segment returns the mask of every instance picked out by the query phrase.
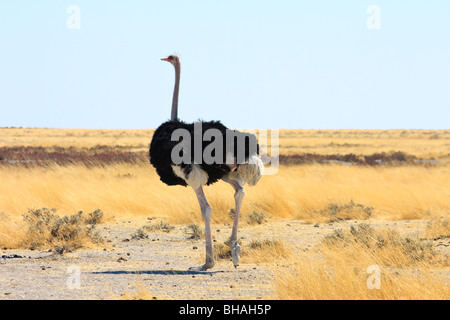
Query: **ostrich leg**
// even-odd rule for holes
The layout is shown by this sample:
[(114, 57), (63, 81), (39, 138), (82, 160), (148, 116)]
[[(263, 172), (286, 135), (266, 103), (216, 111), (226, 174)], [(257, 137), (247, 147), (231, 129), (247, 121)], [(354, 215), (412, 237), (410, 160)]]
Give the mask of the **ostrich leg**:
[(235, 191), (234, 197), (235, 201), (235, 212), (232, 233), (230, 238), (230, 242), (232, 257), (233, 264), (235, 268), (239, 265), (241, 249), (240, 245), (238, 244), (237, 237), (238, 225), (240, 214), (241, 207), (245, 192), (241, 185), (240, 185), (238, 181), (228, 178), (223, 178), (224, 181), (232, 185)]
[(200, 205), (203, 218), (205, 222), (205, 228), (206, 250), (206, 261), (204, 265), (197, 267), (192, 267), (188, 270), (197, 271), (204, 271), (213, 267), (215, 263), (214, 259), (212, 242), (211, 235), (211, 226), (210, 228), (211, 212), (212, 214), (211, 208), (208, 203), (204, 194), (202, 187), (199, 187), (195, 192), (197, 196)]

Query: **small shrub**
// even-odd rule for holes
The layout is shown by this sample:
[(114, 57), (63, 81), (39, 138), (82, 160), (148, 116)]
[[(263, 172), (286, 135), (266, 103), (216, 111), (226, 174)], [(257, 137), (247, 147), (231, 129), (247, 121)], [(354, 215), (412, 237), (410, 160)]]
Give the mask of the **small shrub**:
[(98, 223), (102, 220), (103, 214), (103, 212), (99, 209), (96, 210), (90, 213), (88, 213), (88, 218), (86, 219), (86, 223), (89, 224), (94, 225)]
[(231, 253), (231, 249), (230, 245), (224, 242), (217, 242), (213, 244), (214, 258), (216, 260), (231, 259), (232, 257)]
[[(265, 217), (266, 219), (266, 214), (262, 212), (253, 211), (252, 213), (247, 215), (247, 222), (250, 224), (261, 224), (264, 222), (266, 222)], [(231, 219), (234, 219), (235, 215), (235, 209), (233, 208), (228, 211), (228, 214)]]
[(190, 235), (188, 238), (188, 239), (197, 240), (203, 239), (205, 236), (204, 231), (196, 224), (191, 224), (187, 226), (187, 229), (190, 234)]
[(342, 229), (335, 229), (331, 235), (329, 235), (325, 236), (324, 241), (323, 239), (324, 243), (325, 243), (329, 245), (334, 245), (338, 243), (341, 243), (341, 241), (345, 241), (346, 238)]
[(159, 224), (157, 224), (143, 227), (148, 231), (155, 232), (160, 231), (168, 233), (174, 229), (175, 227), (168, 224), (169, 223), (163, 223), (161, 220)]
[(265, 239), (263, 240), (251, 240), (248, 246), (249, 248), (254, 249), (263, 249), (269, 247), (275, 247), (280, 246), (281, 242), (276, 240)]
[(310, 214), (312, 216), (316, 216), (329, 217), (328, 222), (336, 222), (344, 220), (357, 219), (367, 219), (373, 214), (374, 208), (360, 203), (356, 203), (352, 200), (345, 204), (329, 203), (325, 209), (311, 211)]
[(130, 237), (134, 240), (136, 240), (147, 239), (148, 237), (147, 231), (146, 233), (144, 226), (135, 231), (137, 232)]
[(233, 208), (229, 210), (228, 214), (231, 219), (234, 219), (235, 213), (235, 209)]
[(248, 215), (248, 220), (249, 224), (262, 224), (265, 220), (266, 217), (264, 213), (260, 212), (253, 211), (252, 213)]
[(101, 221), (103, 213), (99, 210), (89, 213), (87, 219), (82, 210), (71, 216), (65, 216), (61, 217), (56, 214), (56, 209), (41, 208), (43, 209), (29, 209), (27, 214), (23, 214), (23, 219), (28, 225), (28, 230), (22, 245), (30, 248), (31, 250), (44, 248), (49, 246), (55, 248), (56, 251), (62, 253), (66, 251), (72, 251), (82, 247), (86, 242), (95, 243), (102, 243), (103, 239), (95, 229), (95, 225)]
[(432, 140), (436, 140), (440, 139), (440, 138), (439, 134), (434, 134), (430, 136), (429, 139)]

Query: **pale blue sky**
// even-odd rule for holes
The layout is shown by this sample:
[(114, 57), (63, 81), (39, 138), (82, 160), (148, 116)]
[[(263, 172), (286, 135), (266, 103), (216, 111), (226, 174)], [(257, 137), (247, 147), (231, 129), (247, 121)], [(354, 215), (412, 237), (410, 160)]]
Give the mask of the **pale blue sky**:
[[(173, 66), (159, 59), (173, 52), (180, 54), (182, 63), (179, 116), (184, 121), (205, 120), (221, 120), (225, 125), (235, 128), (341, 128), (380, 129), (399, 128), (450, 129), (450, 1), (337, 0), (255, 1), (173, 1), (28, 0), (0, 0), (0, 127), (11, 126), (65, 128), (154, 128), (169, 118), (174, 80)], [(380, 7), (380, 30), (369, 30), (366, 24), (370, 4)], [(80, 29), (68, 29), (66, 23), (71, 15), (66, 10), (71, 4), (80, 8)]]

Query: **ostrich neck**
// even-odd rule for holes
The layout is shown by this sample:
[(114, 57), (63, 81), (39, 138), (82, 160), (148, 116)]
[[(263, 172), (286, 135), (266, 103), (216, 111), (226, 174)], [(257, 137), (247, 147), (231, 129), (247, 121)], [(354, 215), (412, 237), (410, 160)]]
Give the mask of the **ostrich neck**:
[(171, 115), (171, 120), (174, 121), (178, 120), (178, 97), (179, 93), (180, 75), (180, 64), (178, 63), (175, 67), (175, 83), (173, 97)]

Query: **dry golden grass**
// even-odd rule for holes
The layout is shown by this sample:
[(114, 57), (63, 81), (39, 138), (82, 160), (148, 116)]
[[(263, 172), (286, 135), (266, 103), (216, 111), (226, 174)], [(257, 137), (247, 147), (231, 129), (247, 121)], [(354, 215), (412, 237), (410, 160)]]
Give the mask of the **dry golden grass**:
[[(441, 216), (448, 216), (450, 209), (450, 189), (447, 184), (450, 179), (450, 166), (429, 167), (347, 167), (336, 165), (317, 165), (281, 167), (277, 175), (263, 177), (257, 187), (247, 189), (242, 211), (244, 216), (254, 211), (263, 212), (267, 217), (304, 219), (309, 223), (324, 222), (336, 217), (344, 219), (369, 218), (363, 208), (357, 209), (356, 204), (373, 208), (369, 217), (388, 219), (428, 219)], [(160, 217), (171, 223), (187, 224), (192, 223), (202, 223), (199, 207), (194, 194), (190, 188), (180, 187), (170, 187), (160, 182), (155, 170), (148, 164), (136, 165), (123, 164), (104, 167), (64, 166), (26, 168), (20, 167), (0, 167), (0, 211), (10, 215), (17, 216), (27, 212), (28, 208), (35, 209), (44, 207), (55, 208), (65, 216), (81, 210), (89, 212), (100, 208), (105, 214), (105, 218)], [(204, 189), (213, 210), (213, 223), (230, 222), (229, 210), (234, 207), (233, 190), (228, 184), (221, 182)], [(342, 210), (334, 217), (327, 208), (333, 205), (342, 207), (348, 205), (352, 200), (355, 204), (355, 211)]]
[(18, 216), (3, 212), (0, 211), (0, 247), (2, 248), (6, 247), (11, 248), (19, 248), (22, 244), (22, 240), (26, 233), (26, 231), (24, 228), (24, 224), (21, 216)]
[[(243, 250), (240, 263), (244, 264), (265, 263), (273, 263), (288, 258), (291, 254), (291, 249), (283, 241), (266, 239), (261, 240), (259, 239), (254, 239), (249, 242), (244, 244), (240, 241), (239, 242)], [(223, 242), (214, 242), (214, 257), (216, 261), (225, 260), (231, 260), (231, 249), (228, 241)]]
[[(337, 164), (317, 164), (281, 166), (277, 175), (264, 177), (255, 188), (247, 188), (242, 210), (242, 225), (251, 220), (248, 214), (264, 214), (265, 219), (300, 219), (308, 223), (327, 223), (349, 219), (372, 221), (379, 220), (423, 219), (430, 221), (424, 234), (428, 239), (449, 237), (450, 197), (450, 130), (280, 130), (280, 153), (286, 155), (306, 153), (325, 154), (349, 154), (364, 155), (383, 152), (400, 151), (423, 159), (435, 158), (442, 161), (437, 165), (367, 166), (344, 166)], [(56, 208), (61, 216), (73, 214), (81, 210), (88, 213), (101, 208), (104, 222), (145, 217), (161, 218), (171, 224), (203, 224), (199, 206), (194, 193), (190, 188), (166, 186), (162, 183), (151, 165), (147, 162), (87, 166), (82, 164), (31, 166), (0, 165), (0, 247), (16, 248), (23, 247), (28, 228), (23, 216), (29, 209)], [(443, 257), (430, 253), (423, 244), (425, 259), (410, 259), (416, 254), (421, 254), (421, 244), (401, 240), (398, 235), (387, 230), (381, 230), (371, 236), (371, 241), (394, 238), (398, 241), (386, 242), (383, 250), (373, 250), (355, 241), (324, 243), (309, 252), (295, 252), (283, 242), (261, 240), (252, 247), (246, 242), (242, 263), (255, 263), (278, 264), (274, 285), (279, 299), (449, 299), (448, 261)], [(147, 151), (153, 130), (72, 130), (50, 129), (0, 129), (0, 146), (56, 146), (82, 148), (99, 146), (127, 146), (129, 151), (138, 152)], [(231, 223), (230, 209), (234, 207), (233, 190), (228, 184), (220, 182), (204, 189), (213, 211), (212, 223)], [(372, 265), (380, 266), (381, 273), (381, 289), (369, 289), (366, 284), (368, 277), (367, 268)], [(152, 298), (143, 287), (137, 287), (136, 292), (122, 297), (128, 299)]]
[(393, 270), (380, 266), (380, 289), (371, 289), (367, 286), (367, 282), (374, 271), (368, 268), (374, 264), (371, 256), (360, 250), (360, 260), (350, 265), (340, 252), (332, 252), (323, 260), (308, 253), (302, 253), (284, 262), (290, 265), (288, 269), (275, 269), (276, 276), (275, 287), (278, 299), (313, 300), (319, 299), (324, 300), (354, 300), (376, 299), (387, 300), (426, 299), (448, 299), (450, 295), (447, 276), (444, 272), (435, 271), (426, 266), (418, 270)]
[(427, 225), (426, 231), (425, 232), (425, 236), (428, 238), (441, 238), (450, 237), (450, 217), (448, 213), (446, 216), (435, 217), (430, 220)]
[(322, 255), (326, 257), (334, 252), (339, 252), (350, 263), (354, 263), (360, 259), (360, 252), (363, 251), (371, 257), (374, 264), (395, 268), (404, 268), (420, 266), (436, 266), (443, 267), (448, 266), (448, 260), (446, 256), (438, 253), (433, 247), (431, 241), (423, 239), (416, 239), (407, 236), (403, 236), (396, 230), (385, 228), (381, 228), (375, 229), (366, 223), (362, 223), (356, 226), (352, 225), (349, 230), (338, 229), (331, 235), (325, 237), (320, 250)]
[(273, 263), (285, 260), (286, 258), (290, 257), (291, 253), (291, 249), (283, 241), (266, 239), (261, 240), (257, 239), (252, 239), (247, 245), (244, 249), (244, 252), (242, 256), (242, 263)]
[(294, 254), (288, 259), (288, 267), (275, 269), (275, 285), (278, 298), (283, 299), (448, 299), (450, 295), (448, 279), (448, 258), (434, 251), (429, 243), (402, 237), (395, 231), (389, 229), (376, 231), (366, 225), (361, 225), (349, 231), (340, 231), (327, 238), (318, 246), (314, 252), (302, 252)]

